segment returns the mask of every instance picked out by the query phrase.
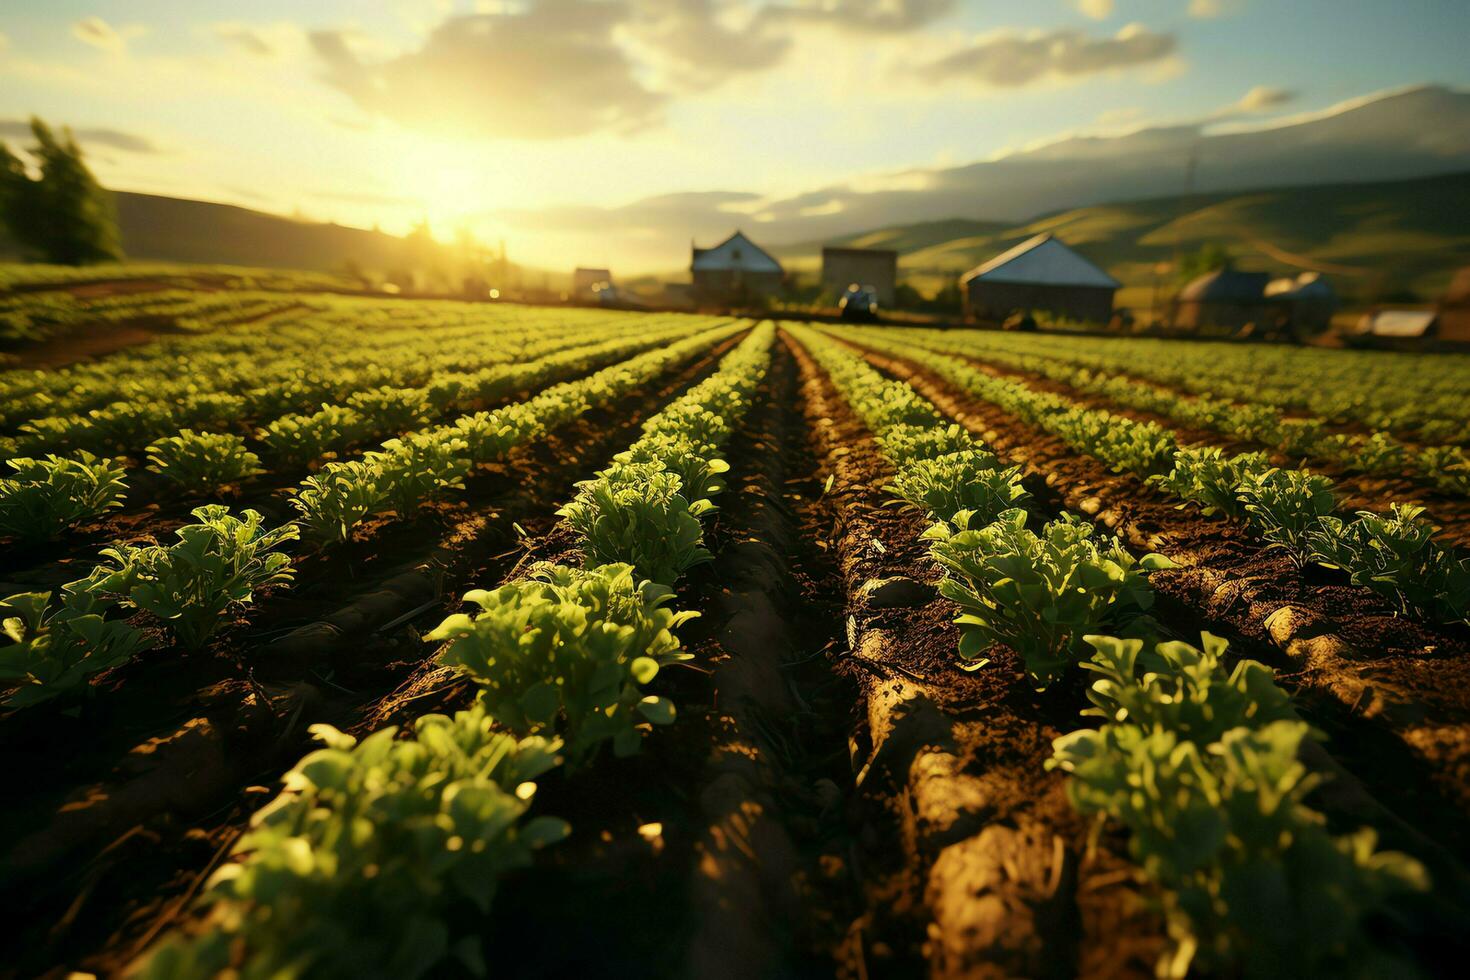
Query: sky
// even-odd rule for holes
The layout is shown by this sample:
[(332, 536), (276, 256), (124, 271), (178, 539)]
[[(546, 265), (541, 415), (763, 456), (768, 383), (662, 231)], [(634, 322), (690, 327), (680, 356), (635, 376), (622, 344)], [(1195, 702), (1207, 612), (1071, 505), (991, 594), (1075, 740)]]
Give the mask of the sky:
[(799, 199), (818, 187), (881, 188), (971, 162), (993, 160), (1080, 134), (1118, 135), (1145, 127), (1195, 125), (1210, 131), (1263, 126), (1380, 92), (1424, 84), (1470, 87), (1470, 2), (1459, 0), (564, 0), (255, 0), (248, 4), (208, 0), (6, 0), (0, 7), (0, 137), (15, 140), (29, 114), (72, 126), (108, 187), (217, 201), (402, 233), (424, 218), (444, 240), (463, 226), (487, 242), (505, 239), (513, 259), (549, 268), (580, 264), (657, 267), (679, 261), (696, 229), (668, 219), (621, 237), (555, 217), (715, 195), (732, 228), (760, 217), (764, 201)]

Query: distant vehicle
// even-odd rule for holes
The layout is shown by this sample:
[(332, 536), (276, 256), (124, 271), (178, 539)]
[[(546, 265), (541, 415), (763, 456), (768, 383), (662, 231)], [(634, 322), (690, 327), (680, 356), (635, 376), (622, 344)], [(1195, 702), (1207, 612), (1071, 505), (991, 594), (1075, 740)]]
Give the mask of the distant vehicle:
[(861, 286), (855, 283), (850, 285), (839, 301), (839, 310), (842, 319), (852, 321), (871, 321), (877, 319), (879, 305), (875, 286)]

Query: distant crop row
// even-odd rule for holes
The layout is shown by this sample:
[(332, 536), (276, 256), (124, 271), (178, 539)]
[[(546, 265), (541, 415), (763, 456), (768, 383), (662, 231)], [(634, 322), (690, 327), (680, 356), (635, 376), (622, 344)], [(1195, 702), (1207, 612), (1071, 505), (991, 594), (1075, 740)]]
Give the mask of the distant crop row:
[[(1116, 472), (1130, 473), (1210, 515), (1218, 514), (1244, 524), (1271, 547), (1285, 551), (1299, 565), (1318, 564), (1343, 570), (1353, 581), (1382, 595), (1411, 615), (1443, 623), (1470, 622), (1470, 556), (1433, 538), (1435, 528), (1421, 507), (1393, 505), (1387, 515), (1364, 511), (1354, 515), (1340, 513), (1334, 485), (1330, 478), (1301, 469), (1277, 469), (1260, 452), (1228, 456), (1216, 448), (1182, 448), (1171, 431), (1151, 422), (1139, 422), (995, 375), (954, 357), (938, 357), (929, 365), (942, 378), (1057, 436), (1073, 448), (1104, 463)], [(913, 350), (889, 334), (862, 330), (858, 335), (864, 345), (901, 357)], [(964, 342), (925, 339), (925, 349), (954, 353)]]
[[(1418, 442), (1470, 444), (1470, 409), (1464, 397), (1464, 369), (1460, 358), (1434, 354), (1329, 350), (1310, 348), (1214, 343), (1189, 344), (1153, 339), (998, 334), (994, 332), (960, 331), (943, 335), (974, 356), (1031, 355), (1113, 376), (1135, 377), (1213, 399), (1305, 413), (1331, 423), (1357, 423), (1374, 430), (1406, 436)], [(905, 331), (903, 336), (924, 337), (929, 331)]]
[(1031, 679), (1045, 689), (1079, 665), (1096, 676), (1085, 713), (1104, 722), (1057, 739), (1049, 766), (1069, 773), (1068, 795), (1079, 812), (1105, 815), (1129, 829), (1131, 853), (1162, 893), (1173, 948), (1159, 964), (1160, 976), (1183, 977), (1194, 965), (1247, 976), (1388, 975), (1404, 967), (1361, 929), (1366, 917), (1390, 912), (1397, 896), (1429, 888), (1426, 870), (1407, 855), (1379, 851), (1371, 829), (1334, 835), (1304, 800), (1317, 783), (1298, 760), (1299, 745), (1313, 735), (1264, 665), (1248, 660), (1226, 667), (1223, 642), (1205, 633), (1199, 646), (1160, 642), (1148, 615), (1153, 598), (1147, 574), (1170, 565), (1161, 555), (1135, 559), (1116, 538), (1099, 537), (1086, 521), (1067, 513), (1032, 532), (1019, 477), (905, 384), (883, 378), (859, 357), (813, 330), (793, 330), (870, 429), (896, 472), (890, 491), (928, 515), (932, 556), (947, 572), (939, 591), (958, 607), (959, 659), (967, 669), (984, 669), (990, 644), (1002, 642), (1020, 654)]
[[(103, 561), (86, 577), (64, 586), (59, 595), (38, 593), (10, 596), (2, 604), (31, 611), (0, 653), (0, 679), (15, 686), (8, 703), (19, 708), (85, 693), (90, 676), (126, 661), (142, 647), (142, 635), (121, 623), (105, 623), (102, 616), (115, 605), (147, 611), (167, 628), (186, 650), (204, 646), (228, 612), (249, 601), (256, 588), (290, 580), (280, 545), (304, 535), (322, 544), (344, 541), (366, 517), (388, 510), (397, 520), (408, 520), (428, 501), (460, 487), (472, 468), (505, 457), (512, 449), (630, 391), (741, 329), (738, 324), (710, 329), (573, 381), (552, 386), (525, 402), (460, 418), (457, 422), (391, 440), (359, 460), (331, 464), (299, 485), (290, 499), (301, 520), (265, 532), (259, 514), (248, 510), (239, 519), (217, 504), (194, 510), (198, 522), (179, 528), (175, 544), (104, 550)], [(57, 474), (89, 468), (83, 461), (55, 461), (47, 481), (0, 483), (0, 513), (20, 522), (41, 507), (30, 504), (46, 493), (49, 516), (76, 508), (83, 493), (95, 501), (112, 493), (93, 460), (90, 479), (59, 480)], [(613, 340), (610, 350), (623, 353), (642, 344)]]
[[(1141, 382), (1107, 372), (1117, 367), (1076, 366), (1050, 355), (1010, 353), (987, 345), (974, 350), (976, 356), (1063, 383), (1080, 392), (1101, 397), (1126, 408), (1158, 414), (1185, 425), (1268, 446), (1289, 457), (1327, 462), (1346, 471), (1415, 479), (1450, 494), (1470, 497), (1470, 458), (1462, 447), (1451, 445), (1413, 446), (1382, 430), (1366, 434), (1335, 433), (1324, 419), (1290, 417), (1281, 409), (1257, 402), (1243, 403), (1203, 394), (1189, 396), (1156, 384)], [(1441, 434), (1457, 440), (1470, 425), (1470, 413), (1461, 396), (1459, 407), (1465, 415)]]

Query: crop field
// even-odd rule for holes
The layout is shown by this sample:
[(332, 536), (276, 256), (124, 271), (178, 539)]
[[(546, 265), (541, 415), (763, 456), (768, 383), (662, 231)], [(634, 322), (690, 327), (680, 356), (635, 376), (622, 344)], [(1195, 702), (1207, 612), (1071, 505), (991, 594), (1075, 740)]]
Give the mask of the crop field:
[(0, 700), (7, 805), (0, 812), (0, 885), (12, 924), (0, 944), (0, 976), (207, 977), (1386, 977), (1462, 975), (1470, 934), (1470, 357), (863, 325), (340, 295), (321, 282), (237, 271), (222, 280), (140, 276), (102, 286), (57, 276), (0, 289)]

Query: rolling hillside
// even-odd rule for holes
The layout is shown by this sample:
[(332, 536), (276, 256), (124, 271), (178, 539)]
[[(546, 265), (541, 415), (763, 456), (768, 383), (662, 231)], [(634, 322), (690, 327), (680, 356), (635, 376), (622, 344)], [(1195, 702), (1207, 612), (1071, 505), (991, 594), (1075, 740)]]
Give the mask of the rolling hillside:
[[(891, 227), (833, 239), (831, 244), (899, 249), (901, 276), (926, 293), (1025, 238), (1051, 231), (1079, 249), (1125, 283), (1119, 305), (1146, 306), (1150, 301), (1155, 265), (1214, 241), (1228, 247), (1240, 267), (1286, 273), (1314, 268), (1327, 273), (1341, 292), (1353, 302), (1432, 300), (1443, 290), (1454, 270), (1470, 264), (1470, 173), (1401, 181), (1331, 185), (1161, 198), (1065, 210), (1016, 225), (960, 219)], [(772, 249), (792, 271), (816, 273), (822, 243), (811, 242)]]

